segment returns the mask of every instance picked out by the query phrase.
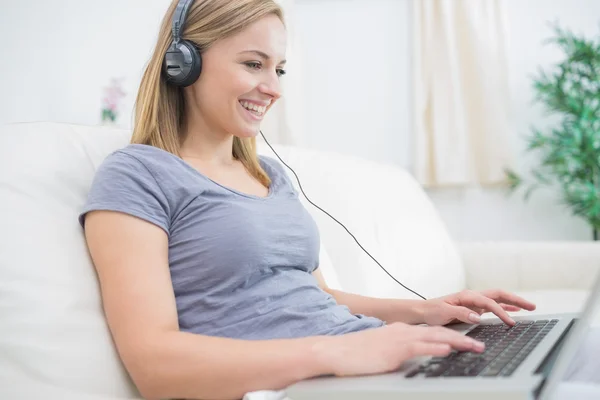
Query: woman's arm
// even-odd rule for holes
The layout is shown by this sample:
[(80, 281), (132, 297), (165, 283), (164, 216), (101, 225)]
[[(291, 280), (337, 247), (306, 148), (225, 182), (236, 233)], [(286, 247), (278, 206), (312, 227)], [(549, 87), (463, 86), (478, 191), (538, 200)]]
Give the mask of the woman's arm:
[(332, 289), (328, 287), (319, 269), (312, 272), (322, 289), (332, 295), (338, 304), (346, 305), (353, 314), (361, 314), (378, 318), (388, 323), (399, 322), (410, 324), (419, 324), (424, 322), (423, 309), (423, 300), (384, 299), (368, 297), (363, 296)]
[[(258, 341), (248, 341), (199, 335), (171, 330), (171, 331), (146, 337), (144, 345), (139, 346), (128, 355), (128, 369), (142, 395), (147, 399), (183, 398), (190, 399), (241, 399), (245, 393), (260, 390), (281, 390), (298, 381), (330, 372), (320, 367), (317, 355), (319, 342), (324, 338), (316, 337), (301, 339)], [(128, 345), (122, 341), (121, 348)]]
[(87, 215), (85, 229), (88, 246), (100, 281), (104, 311), (120, 357), (141, 394), (147, 399), (180, 398), (240, 399), (246, 392), (264, 389), (280, 389), (302, 379), (328, 373), (316, 349), (323, 347), (324, 338), (317, 337), (302, 339), (263, 341), (247, 341), (190, 334), (179, 331), (176, 307), (168, 265), (168, 241), (166, 233), (160, 228), (143, 220), (121, 213), (106, 211), (94, 211)]
[(320, 271), (316, 269), (313, 273), (321, 288), (332, 295), (338, 304), (346, 305), (352, 313), (376, 317), (389, 323), (400, 322), (411, 324), (444, 325), (456, 322), (462, 322), (471, 324), (480, 322), (482, 314), (489, 312), (493, 313), (509, 326), (516, 324), (507, 312), (520, 311), (524, 309), (531, 311), (536, 309), (535, 304), (511, 293), (497, 289), (478, 292), (468, 290), (442, 297), (426, 300), (379, 299), (352, 294), (328, 288)]

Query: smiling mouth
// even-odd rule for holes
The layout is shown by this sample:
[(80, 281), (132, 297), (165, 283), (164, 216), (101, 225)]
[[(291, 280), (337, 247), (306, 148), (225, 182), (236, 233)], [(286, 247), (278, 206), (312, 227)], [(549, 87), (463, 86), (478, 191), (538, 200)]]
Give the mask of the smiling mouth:
[(242, 107), (252, 114), (258, 117), (262, 117), (265, 113), (267, 108), (266, 106), (258, 106), (255, 104), (245, 101), (239, 101)]

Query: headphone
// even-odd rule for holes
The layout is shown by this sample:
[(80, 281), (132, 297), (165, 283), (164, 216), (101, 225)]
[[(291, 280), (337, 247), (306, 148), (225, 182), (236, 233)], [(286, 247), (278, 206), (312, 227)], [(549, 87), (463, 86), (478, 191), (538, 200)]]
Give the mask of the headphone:
[[(173, 19), (172, 27), (173, 41), (166, 53), (163, 66), (163, 70), (167, 78), (167, 82), (178, 87), (184, 87), (193, 84), (198, 78), (200, 74), (202, 65), (202, 60), (199, 50), (196, 45), (191, 42), (186, 40), (182, 40), (180, 35), (190, 6), (194, 0), (179, 0)], [(339, 221), (326, 211), (311, 201), (305, 193), (296, 172), (287, 164), (286, 164), (267, 140), (261, 130), (261, 135), (267, 144), (280, 161), (293, 173), (299, 185), (299, 187), (307, 201), (332, 219), (345, 229), (347, 233), (351, 236), (362, 250), (392, 279), (402, 287), (424, 300), (427, 300), (424, 296), (407, 287), (395, 278), (365, 249), (351, 232)]]
[(173, 40), (167, 51), (164, 59), (163, 68), (167, 81), (171, 84), (178, 87), (184, 87), (189, 86), (195, 82), (200, 75), (202, 67), (202, 59), (198, 47), (193, 43), (187, 40), (182, 40), (181, 35), (189, 9), (194, 0), (180, 0), (175, 11), (172, 22), (172, 32)]

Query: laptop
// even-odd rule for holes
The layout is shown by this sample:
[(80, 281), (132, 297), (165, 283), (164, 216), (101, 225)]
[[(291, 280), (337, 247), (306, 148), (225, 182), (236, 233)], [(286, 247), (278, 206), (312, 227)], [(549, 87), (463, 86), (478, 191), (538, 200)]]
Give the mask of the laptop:
[(288, 387), (285, 392), (293, 400), (393, 400), (404, 399), (419, 400), (442, 399), (447, 400), (492, 399), (532, 399), (551, 400), (589, 329), (590, 324), (600, 301), (600, 274), (598, 274), (582, 313), (527, 316), (514, 316), (517, 325), (510, 327), (497, 318), (483, 320), (479, 325), (458, 324), (451, 327), (486, 343), (486, 350), (481, 354), (454, 351), (446, 357), (421, 357), (407, 361), (398, 371), (386, 374), (356, 377), (344, 377), (324, 376), (302, 381)]

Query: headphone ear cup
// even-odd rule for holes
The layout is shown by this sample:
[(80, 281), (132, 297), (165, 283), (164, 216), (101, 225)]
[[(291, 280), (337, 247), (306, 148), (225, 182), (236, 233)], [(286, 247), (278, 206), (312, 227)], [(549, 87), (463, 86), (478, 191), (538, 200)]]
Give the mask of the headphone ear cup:
[(192, 43), (183, 39), (177, 44), (173, 43), (166, 52), (163, 67), (163, 73), (165, 74), (167, 81), (175, 86), (184, 87), (191, 85), (199, 78), (202, 67), (202, 59), (198, 48)]

